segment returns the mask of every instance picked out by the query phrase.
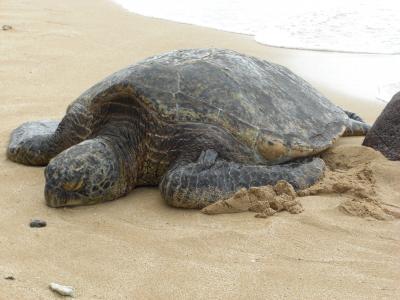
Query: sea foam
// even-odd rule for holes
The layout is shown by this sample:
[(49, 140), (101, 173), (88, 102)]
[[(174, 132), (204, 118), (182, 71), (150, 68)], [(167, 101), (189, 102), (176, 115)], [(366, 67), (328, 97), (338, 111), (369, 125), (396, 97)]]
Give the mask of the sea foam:
[(184, 0), (113, 0), (129, 10), (147, 16), (165, 19), (228, 31), (253, 35), (258, 42), (272, 46), (305, 49), (348, 52), (387, 54), (400, 54), (400, 2), (396, 0), (342, 0), (326, 1), (304, 0), (281, 0), (277, 1), (265, 0)]

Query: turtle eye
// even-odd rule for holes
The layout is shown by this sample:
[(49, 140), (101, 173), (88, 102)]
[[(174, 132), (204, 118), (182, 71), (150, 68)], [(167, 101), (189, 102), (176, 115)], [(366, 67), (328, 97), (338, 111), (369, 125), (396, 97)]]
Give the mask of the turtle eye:
[(80, 181), (75, 181), (67, 182), (62, 185), (62, 188), (67, 191), (75, 191), (79, 190), (83, 187), (84, 183), (83, 180), (78, 180)]

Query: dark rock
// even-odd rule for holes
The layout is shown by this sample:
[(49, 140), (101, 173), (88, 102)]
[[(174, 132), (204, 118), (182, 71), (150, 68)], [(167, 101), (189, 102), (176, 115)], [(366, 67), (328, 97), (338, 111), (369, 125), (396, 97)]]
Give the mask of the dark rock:
[(364, 139), (363, 145), (371, 147), (379, 151), (390, 160), (400, 160), (400, 92), (393, 96), (392, 100), (388, 103)]
[(15, 277), (13, 276), (6, 276), (8, 277), (4, 277), (4, 279), (9, 280), (15, 280)]
[(3, 25), (2, 28), (3, 32), (4, 31), (12, 30), (14, 28), (12, 26), (8, 25)]
[(45, 227), (47, 225), (46, 221), (35, 219), (36, 220), (32, 220), (30, 223), (30, 227), (37, 228)]

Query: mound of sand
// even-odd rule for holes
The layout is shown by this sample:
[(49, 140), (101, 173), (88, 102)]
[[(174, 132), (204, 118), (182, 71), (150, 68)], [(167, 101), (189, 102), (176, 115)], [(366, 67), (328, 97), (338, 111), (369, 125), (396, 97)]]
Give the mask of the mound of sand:
[[(394, 178), (400, 178), (400, 162), (389, 161), (381, 154), (371, 148), (355, 145), (342, 145), (333, 148), (323, 153), (321, 158), (326, 162), (327, 166), (324, 176), (319, 182), (307, 189), (297, 192), (297, 196), (307, 196), (321, 194), (339, 194), (345, 199), (339, 206), (339, 210), (350, 215), (362, 217), (370, 217), (380, 220), (387, 220), (395, 217), (400, 218), (400, 188)], [(234, 212), (253, 211), (258, 213), (255, 217), (265, 217), (270, 216), (279, 211), (286, 210), (292, 213), (299, 213), (303, 211), (302, 206), (293, 189), (289, 183), (280, 180), (275, 187), (267, 186), (240, 190), (231, 198), (219, 201), (203, 209), (202, 212), (208, 214), (230, 213)]]
[(274, 186), (269, 185), (258, 187), (251, 187), (249, 190), (244, 188), (240, 190), (233, 196), (227, 199), (218, 201), (202, 209), (202, 212), (206, 214), (213, 214), (228, 213), (248, 211), (259, 212), (256, 216), (265, 218), (274, 214), (277, 212), (285, 210), (294, 214), (302, 212), (303, 208), (301, 204), (296, 197), (296, 193), (293, 187), (288, 182), (281, 180)]
[(400, 162), (395, 162), (387, 160), (382, 154), (368, 147), (353, 145), (344, 145), (327, 150), (322, 156), (327, 165), (327, 168), (323, 179), (308, 189), (298, 192), (298, 196), (303, 196), (321, 194), (341, 194), (346, 199), (339, 205), (339, 209), (343, 212), (351, 215), (363, 217), (371, 217), (381, 220), (391, 219), (394, 217), (400, 218), (400, 208), (399, 204), (400, 196), (400, 187), (396, 184), (395, 179), (400, 177)]

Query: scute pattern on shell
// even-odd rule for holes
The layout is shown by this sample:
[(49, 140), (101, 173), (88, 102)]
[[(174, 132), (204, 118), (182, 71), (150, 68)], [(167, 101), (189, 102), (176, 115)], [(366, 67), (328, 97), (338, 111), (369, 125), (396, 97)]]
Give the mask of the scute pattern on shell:
[(77, 101), (88, 106), (97, 99), (102, 99), (111, 89), (115, 92), (120, 85), (120, 93), (128, 87), (141, 96), (151, 110), (165, 121), (179, 123), (186, 122), (209, 123), (226, 129), (238, 139), (251, 147), (268, 161), (283, 162), (295, 157), (303, 157), (317, 153), (331, 146), (334, 140), (343, 133), (347, 118), (346, 114), (303, 80), (285, 67), (226, 49), (183, 49), (152, 57), (113, 74), (84, 93)]

